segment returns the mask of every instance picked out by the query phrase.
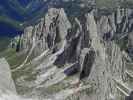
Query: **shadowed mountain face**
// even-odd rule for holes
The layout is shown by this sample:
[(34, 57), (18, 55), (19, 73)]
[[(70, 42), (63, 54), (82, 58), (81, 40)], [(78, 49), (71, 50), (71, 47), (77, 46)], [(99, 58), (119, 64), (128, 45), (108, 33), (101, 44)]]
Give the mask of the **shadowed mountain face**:
[[(0, 35), (4, 36), (3, 35), (13, 36), (17, 34), (19, 34), (23, 32), (24, 27), (30, 24), (34, 24), (34, 22), (35, 22), (43, 16), (44, 16), (45, 12), (47, 12), (47, 11), (49, 7), (66, 8), (64, 9), (69, 11), (68, 12), (68, 13), (73, 14), (79, 14), (76, 12), (79, 12), (80, 4), (82, 4), (82, 3), (87, 1), (83, 0), (78, 0), (80, 1), (74, 0), (6, 0), (2, 1), (4, 0), (0, 1), (0, 34)], [(69, 9), (71, 9), (71, 10), (67, 10)]]
[[(11, 36), (9, 35), (13, 36), (17, 34), (22, 33), (23, 28), (21, 24), (25, 21), (29, 20), (29, 17), (30, 19), (32, 14), (33, 16), (37, 9), (38, 11), (42, 6), (41, 1), (36, 0), (39, 2), (34, 2), (31, 0), (3, 0), (1, 1), (0, 2), (0, 27), (1, 25), (0, 30), (0, 35), (4, 36), (3, 35), (7, 36), (5, 35)], [(35, 8), (33, 9), (30, 8)]]
[[(86, 0), (1, 0), (0, 3), (0, 26), (3, 26), (1, 27), (0, 28), (0, 35), (4, 35), (13, 36), (18, 34), (23, 33), (23, 29), (27, 26), (33, 24), (39, 20), (42, 16), (44, 16), (48, 9), (49, 8), (53, 7), (60, 8), (64, 8), (66, 12), (69, 15), (79, 15), (79, 12), (84, 10), (80, 8), (88, 7), (90, 5), (94, 5), (92, 4), (96, 3), (98, 7), (102, 8), (103, 7), (107, 7), (111, 8), (116, 7), (118, 6), (116, 5), (120, 3), (115, 3), (121, 0)], [(128, 2), (126, 4), (131, 5), (133, 3)], [(125, 0), (128, 1), (133, 1), (131, 0)], [(125, 5), (125, 1), (124, 4)]]
[(0, 2), (0, 35), (9, 36), (14, 36), (14, 35), (22, 33), (23, 27), (19, 24), (21, 24), (25, 21), (29, 21), (27, 20), (34, 18), (32, 17), (36, 18), (34, 17), (41, 15), (36, 13), (43, 11), (41, 10), (44, 6), (44, 3), (41, 3), (44, 1), (40, 0), (35, 0), (37, 1), (31, 0), (3, 0), (1, 1)]

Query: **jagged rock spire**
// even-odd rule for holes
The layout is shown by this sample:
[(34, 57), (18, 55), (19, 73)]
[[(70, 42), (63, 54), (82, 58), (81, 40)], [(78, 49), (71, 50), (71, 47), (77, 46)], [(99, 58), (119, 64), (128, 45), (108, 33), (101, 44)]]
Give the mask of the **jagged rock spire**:
[[(65, 80), (69, 83), (70, 82), (64, 79), (68, 77), (65, 73), (67, 68), (69, 69), (74, 66), (73, 70), (75, 68), (77, 73), (81, 74), (76, 76), (79, 80), (81, 75), (83, 75), (85, 81), (91, 85), (91, 93), (88, 95), (87, 90), (83, 93), (80, 94), (84, 94), (91, 98), (91, 100), (114, 100), (118, 98), (120, 92), (127, 95), (130, 89), (127, 88), (125, 84), (128, 84), (124, 81), (127, 79), (126, 74), (126, 57), (124, 57), (125, 52), (121, 50), (119, 46), (116, 43), (114, 38), (117, 34), (119, 26), (119, 31), (120, 33), (127, 32), (127, 23), (125, 15), (118, 14), (118, 12), (111, 13), (113, 14), (96, 16), (96, 11), (94, 10), (88, 12), (76, 18), (72, 18), (71, 21), (67, 16), (65, 12), (61, 7), (61, 9), (51, 8), (45, 16), (40, 23), (32, 27), (27, 28), (23, 36), (23, 40), (25, 40), (24, 44), (26, 48), (30, 49), (32, 46), (33, 53), (30, 50), (30, 54), (34, 54), (38, 55), (45, 52), (46, 49), (50, 52), (42, 58), (42, 62), (35, 70), (39, 69), (40, 73), (45, 75), (38, 75), (38, 79), (44, 77), (44, 80), (40, 80), (37, 84), (43, 84), (45, 88), (51, 87), (56, 84), (58, 85)], [(126, 93), (120, 86), (121, 86), (127, 89)], [(78, 97), (82, 100), (82, 97), (79, 97), (79, 95), (75, 94)], [(71, 96), (72, 100), (77, 100)], [(88, 72), (85, 75), (84, 72)], [(122, 28), (125, 30), (120, 30)], [(48, 95), (53, 95), (52, 93)], [(125, 20), (124, 22), (121, 20)], [(73, 66), (69, 65), (73, 64)], [(36, 87), (35, 90), (36, 92)], [(69, 92), (68, 95), (69, 97)]]

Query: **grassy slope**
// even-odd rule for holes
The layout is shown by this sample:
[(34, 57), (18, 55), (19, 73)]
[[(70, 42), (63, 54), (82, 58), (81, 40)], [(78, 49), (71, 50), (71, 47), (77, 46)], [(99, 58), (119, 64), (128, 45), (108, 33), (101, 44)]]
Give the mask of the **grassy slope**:
[(117, 1), (113, 0), (96, 0), (97, 7), (99, 8), (103, 7), (112, 8), (116, 7), (116, 3), (115, 2)]
[(6, 37), (0, 37), (0, 51), (1, 51), (5, 50), (8, 46), (10, 42), (10, 38)]
[(5, 57), (11, 67), (11, 69), (13, 69), (19, 66), (24, 60), (26, 55), (24, 54), (22, 54), (20, 55), (16, 53), (15, 49), (10, 48), (8, 49), (7, 49), (2, 52), (0, 52), (0, 57)]
[(10, 64), (11, 68), (18, 67), (16, 66), (20, 65), (25, 58), (26, 54), (22, 53), (20, 54), (16, 52), (15, 48), (11, 48), (9, 47), (11, 40), (11, 38), (5, 37), (0, 37), (0, 57), (5, 57), (9, 64)]

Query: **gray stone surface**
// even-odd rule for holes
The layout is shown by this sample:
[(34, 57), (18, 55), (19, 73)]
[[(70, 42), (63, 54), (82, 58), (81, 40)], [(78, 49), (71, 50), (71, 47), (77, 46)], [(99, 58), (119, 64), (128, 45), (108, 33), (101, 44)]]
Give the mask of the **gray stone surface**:
[[(38, 65), (34, 65), (36, 69), (33, 68), (34, 72), (38, 72), (37, 77), (34, 81), (29, 82), (25, 81), (23, 76), (21, 76), (24, 81), (20, 81), (21, 84), (28, 83), (32, 83), (25, 86), (23, 84), (22, 87), (32, 87), (33, 91), (27, 94), (34, 96), (38, 95), (40, 96), (49, 97), (57, 94), (58, 98), (63, 98), (63, 95), (67, 96), (66, 100), (77, 100), (77, 98), (80, 100), (88, 100), (87, 97), (91, 98), (91, 100), (120, 100), (124, 100), (124, 96), (129, 95), (129, 93), (132, 89), (131, 85), (133, 84), (129, 76), (133, 76), (130, 73), (126, 74), (127, 67), (126, 66), (127, 57), (125, 57), (125, 51), (122, 51), (118, 44), (116, 44), (117, 38), (119, 41), (119, 36), (122, 36), (126, 34), (131, 31), (131, 26), (133, 23), (129, 21), (128, 16), (128, 9), (119, 9), (111, 14), (107, 15), (108, 14), (99, 14), (99, 16), (96, 15), (97, 11), (95, 9), (78, 17), (74, 17), (70, 20), (63, 9), (50, 8), (45, 16), (41, 21), (41, 22), (34, 26), (35, 27), (30, 27), (26, 29), (22, 37), (24, 41), (24, 48), (31, 50), (31, 46), (36, 43), (38, 43), (34, 49), (32, 53), (36, 55), (44, 55), (44, 57), (41, 57), (42, 62)], [(83, 82), (83, 86), (81, 88), (87, 85), (91, 85), (91, 91), (87, 89), (83, 91), (73, 94), (75, 92), (71, 88), (74, 81), (79, 78), (79, 77), (83, 70), (87, 74), (85, 78), (80, 82)], [(64, 74), (63, 70), (72, 66), (70, 65), (78, 62), (80, 63), (79, 67), (81, 70), (73, 76), (69, 77)], [(45, 50), (50, 50), (51, 52), (47, 54), (43, 54)], [(93, 49), (93, 51), (90, 55), (90, 49)], [(64, 93), (63, 89), (66, 89), (65, 94)], [(130, 39), (131, 44), (132, 43), (132, 39)]]
[(5, 58), (0, 58), (0, 91), (6, 92), (11, 91), (12, 93), (16, 93), (16, 90), (14, 82), (12, 78), (10, 67)]

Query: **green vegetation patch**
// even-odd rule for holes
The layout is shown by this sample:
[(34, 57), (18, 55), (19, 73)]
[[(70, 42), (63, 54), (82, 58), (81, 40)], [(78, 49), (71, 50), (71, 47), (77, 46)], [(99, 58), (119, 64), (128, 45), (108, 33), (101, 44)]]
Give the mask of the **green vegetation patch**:
[(98, 8), (112, 8), (110, 9), (115, 8), (117, 7), (117, 3), (116, 0), (96, 0), (96, 4)]
[(2, 52), (0, 52), (0, 57), (2, 57), (6, 58), (7, 61), (11, 67), (11, 69), (13, 69), (17, 67), (23, 62), (26, 57), (26, 53), (24, 53), (20, 54), (15, 51), (17, 50), (13, 48), (9, 48), (7, 49)]
[(128, 38), (127, 37), (120, 39), (121, 40), (117, 39), (116, 39), (115, 43), (116, 41), (116, 45), (117, 43), (118, 45), (122, 51), (125, 50), (126, 51), (128, 47), (127, 46), (128, 42)]
[(5, 37), (0, 37), (0, 52), (1, 52), (8, 48), (8, 47), (10, 43), (11, 38)]

